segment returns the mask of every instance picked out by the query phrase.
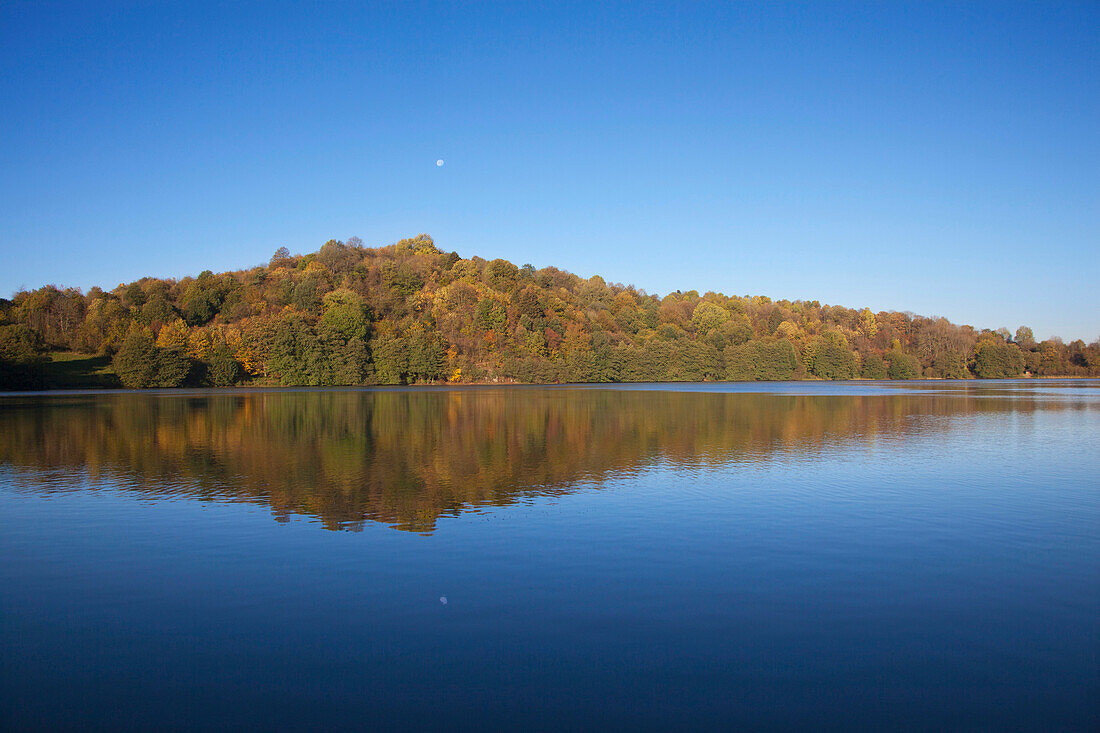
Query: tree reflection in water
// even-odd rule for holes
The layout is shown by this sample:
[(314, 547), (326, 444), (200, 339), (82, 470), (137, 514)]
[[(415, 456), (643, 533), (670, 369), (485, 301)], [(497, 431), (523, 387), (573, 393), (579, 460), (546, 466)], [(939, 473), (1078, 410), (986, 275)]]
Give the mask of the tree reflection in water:
[(294, 514), (316, 517), (329, 529), (358, 529), (369, 519), (414, 532), (433, 532), (438, 518), (478, 506), (503, 506), (534, 495), (559, 494), (641, 472), (658, 465), (702, 469), (814, 458), (827, 451), (946, 429), (948, 418), (976, 412), (1060, 409), (1060, 405), (1016, 393), (1011, 400), (988, 399), (966, 390), (832, 396), (615, 389), (514, 387), (404, 390), (360, 390), (176, 394), (110, 394), (6, 400), (0, 413), (0, 460), (20, 490), (57, 491), (83, 487), (116, 487), (154, 497), (176, 496), (267, 504), (280, 521)]

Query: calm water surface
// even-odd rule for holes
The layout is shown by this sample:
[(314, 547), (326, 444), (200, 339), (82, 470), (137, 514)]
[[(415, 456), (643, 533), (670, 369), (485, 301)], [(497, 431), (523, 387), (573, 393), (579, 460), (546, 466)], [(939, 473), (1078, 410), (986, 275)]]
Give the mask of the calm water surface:
[(692, 729), (701, 727), (1094, 730), (1100, 727), (1100, 381), (985, 383), (723, 385), (81, 394), (0, 398), (0, 728), (446, 728)]

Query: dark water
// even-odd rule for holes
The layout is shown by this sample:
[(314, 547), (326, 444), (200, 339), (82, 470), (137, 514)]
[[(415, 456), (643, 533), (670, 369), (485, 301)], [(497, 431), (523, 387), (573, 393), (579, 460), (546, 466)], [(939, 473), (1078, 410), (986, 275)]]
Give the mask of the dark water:
[(75, 395), (0, 398), (0, 720), (2, 728), (355, 728), (696, 729), (701, 727), (1094, 730), (1100, 727), (1100, 382), (728, 385)]

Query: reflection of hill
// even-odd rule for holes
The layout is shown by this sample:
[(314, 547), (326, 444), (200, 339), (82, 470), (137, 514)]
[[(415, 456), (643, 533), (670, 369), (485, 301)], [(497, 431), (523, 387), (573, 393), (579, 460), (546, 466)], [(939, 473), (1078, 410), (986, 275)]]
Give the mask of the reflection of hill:
[(837, 446), (928, 432), (944, 421), (911, 419), (915, 416), (947, 416), (980, 411), (1035, 410), (1038, 404), (1028, 399), (990, 400), (945, 395), (811, 396), (581, 389), (514, 388), (412, 391), (261, 392), (221, 395), (103, 395), (6, 402), (0, 414), (0, 462), (14, 469), (16, 484), (41, 491), (71, 486), (76, 476), (95, 485), (115, 485), (156, 496), (177, 495), (268, 504), (279, 517), (294, 513), (319, 517), (329, 528), (358, 527), (365, 520), (383, 521), (411, 531), (432, 531), (439, 516), (476, 505), (504, 505), (533, 493), (563, 493), (580, 484), (645, 469), (660, 461), (679, 466), (715, 467), (733, 462), (765, 462), (776, 456), (813, 455)]

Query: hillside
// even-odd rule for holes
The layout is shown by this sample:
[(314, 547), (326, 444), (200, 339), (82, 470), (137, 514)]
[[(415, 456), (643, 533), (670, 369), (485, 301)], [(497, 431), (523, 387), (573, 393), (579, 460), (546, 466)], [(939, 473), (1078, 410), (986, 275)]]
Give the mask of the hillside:
[(279, 249), (268, 264), (241, 271), (170, 280), (149, 277), (105, 291), (47, 286), (0, 301), (0, 385), (10, 389), (75, 386), (171, 387), (175, 386), (404, 384), (442, 382), (576, 382), (823, 379), (996, 378), (1019, 376), (1100, 376), (1100, 343), (1035, 341), (1030, 329), (985, 331), (906, 313), (860, 310), (807, 301), (680, 291), (661, 297), (595, 277), (584, 279), (553, 267), (541, 268), (441, 251), (426, 234), (385, 247), (367, 248), (357, 240), (326, 242), (318, 252), (302, 256)]

